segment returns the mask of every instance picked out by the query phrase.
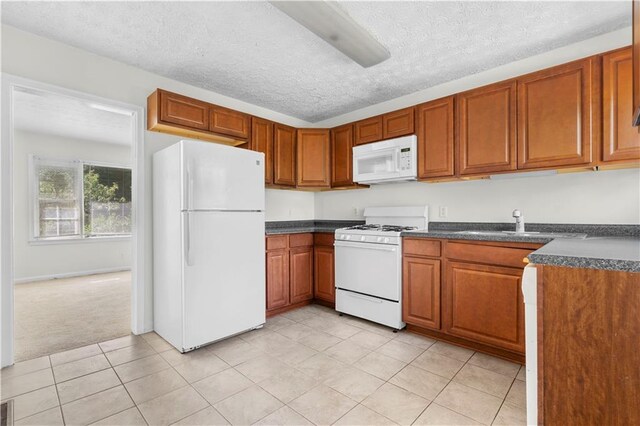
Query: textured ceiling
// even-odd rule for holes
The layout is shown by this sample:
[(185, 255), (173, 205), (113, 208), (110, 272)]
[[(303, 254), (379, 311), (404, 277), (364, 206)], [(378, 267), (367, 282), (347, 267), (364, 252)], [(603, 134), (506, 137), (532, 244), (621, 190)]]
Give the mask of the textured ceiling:
[(17, 129), (70, 138), (122, 145), (131, 145), (133, 133), (131, 116), (126, 114), (102, 110), (100, 105), (91, 106), (76, 99), (33, 90), (26, 91), (15, 91), (13, 98), (13, 117), (14, 127)]
[(171, 78), (312, 122), (319, 121), (582, 40), (631, 25), (631, 1), (584, 2), (362, 2), (339, 2), (349, 14), (389, 49), (392, 58), (372, 68), (363, 69), (267, 2), (2, 2), (2, 22), (53, 39)]

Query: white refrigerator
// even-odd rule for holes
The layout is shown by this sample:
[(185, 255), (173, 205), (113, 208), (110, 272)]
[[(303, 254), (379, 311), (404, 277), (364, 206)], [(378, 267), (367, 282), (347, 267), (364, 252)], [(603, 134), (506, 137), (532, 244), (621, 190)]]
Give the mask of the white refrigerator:
[(154, 330), (180, 351), (185, 352), (215, 341), (258, 327), (265, 323), (265, 279), (264, 154), (208, 142), (184, 140), (153, 155), (153, 166)]

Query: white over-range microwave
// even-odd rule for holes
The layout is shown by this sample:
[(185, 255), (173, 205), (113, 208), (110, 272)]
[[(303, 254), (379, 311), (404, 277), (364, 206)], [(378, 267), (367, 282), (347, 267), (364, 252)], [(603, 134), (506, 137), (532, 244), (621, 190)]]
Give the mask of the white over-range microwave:
[(353, 181), (362, 184), (373, 184), (417, 180), (417, 138), (415, 134), (407, 136), (353, 147)]

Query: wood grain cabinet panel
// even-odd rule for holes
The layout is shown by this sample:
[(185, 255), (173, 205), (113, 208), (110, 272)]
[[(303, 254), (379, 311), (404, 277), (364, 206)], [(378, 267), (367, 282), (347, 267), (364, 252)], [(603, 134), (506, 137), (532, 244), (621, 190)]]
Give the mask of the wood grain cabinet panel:
[(331, 129), (331, 187), (348, 187), (353, 185), (353, 174), (352, 169), (353, 165), (352, 158), (352, 152), (354, 132), (354, 126), (350, 124)]
[(330, 187), (330, 149), (329, 130), (325, 129), (299, 129), (297, 135), (297, 187), (307, 187), (326, 188)]
[(632, 14), (633, 26), (632, 34), (633, 42), (632, 46), (633, 66), (633, 103), (632, 108), (635, 126), (640, 126), (640, 0), (633, 0), (632, 6), (633, 8)]
[(322, 300), (331, 303), (335, 303), (334, 250), (333, 246), (316, 244), (314, 248), (314, 298)]
[(412, 107), (388, 113), (383, 115), (383, 139), (393, 138), (413, 134), (415, 126), (415, 111), (414, 107)]
[(252, 126), (250, 144), (250, 149), (254, 151), (265, 153), (265, 184), (273, 184), (273, 124), (271, 121), (252, 116), (251, 122)]
[(454, 131), (455, 127), (454, 108), (454, 96), (444, 98), (416, 106), (416, 112), (418, 147), (418, 179), (424, 179), (454, 176), (455, 172), (454, 163)]
[(379, 141), (383, 139), (383, 124), (382, 115), (355, 122), (355, 135), (354, 144), (357, 145)]
[(209, 130), (209, 104), (195, 99), (158, 89), (160, 101), (160, 120), (165, 122), (202, 130)]
[(211, 106), (210, 111), (209, 130), (213, 132), (244, 139), (248, 139), (250, 130), (251, 116), (248, 115), (241, 112), (217, 106)]
[(457, 120), (458, 136), (458, 170), (461, 175), (483, 174), (516, 170), (516, 80), (499, 83), (469, 91), (458, 95), (456, 100), (458, 108)]
[(525, 169), (556, 167), (587, 164), (592, 162), (592, 150), (599, 136), (599, 114), (598, 83), (597, 79), (599, 75), (597, 58), (588, 58), (524, 76), (518, 79), (518, 169)]
[(309, 247), (300, 247), (290, 249), (290, 256), (289, 260), (290, 266), (290, 300), (291, 304), (313, 299), (313, 246)]
[(274, 184), (284, 186), (296, 186), (296, 129), (275, 122), (274, 127), (274, 153), (273, 157), (274, 165)]
[(521, 289), (521, 281), (522, 269), (458, 262), (447, 261), (443, 304), (445, 309), (443, 323), (445, 331), (449, 334), (512, 351), (524, 353), (524, 307)]
[(266, 309), (270, 310), (287, 306), (290, 302), (289, 281), (289, 253), (285, 248), (266, 252)]
[(403, 321), (410, 324), (426, 328), (439, 330), (441, 325), (440, 322), (440, 310), (441, 264), (440, 260), (405, 256), (403, 260)]
[(603, 126), (602, 161), (606, 162), (622, 160), (640, 160), (640, 134), (633, 124), (632, 74), (633, 70), (632, 61), (632, 48), (620, 50), (603, 55)]

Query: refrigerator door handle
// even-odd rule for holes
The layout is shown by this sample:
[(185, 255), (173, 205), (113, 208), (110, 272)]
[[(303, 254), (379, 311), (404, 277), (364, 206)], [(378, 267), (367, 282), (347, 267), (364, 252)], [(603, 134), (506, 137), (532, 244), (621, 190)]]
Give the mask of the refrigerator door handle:
[(185, 261), (187, 266), (192, 266), (191, 257), (191, 215), (189, 211), (185, 212), (186, 216), (185, 225), (185, 240), (184, 244), (185, 250)]
[(190, 171), (187, 165), (186, 175), (187, 185), (186, 196), (186, 200), (185, 207), (186, 205), (186, 210), (192, 210), (193, 188), (193, 179), (190, 172)]

